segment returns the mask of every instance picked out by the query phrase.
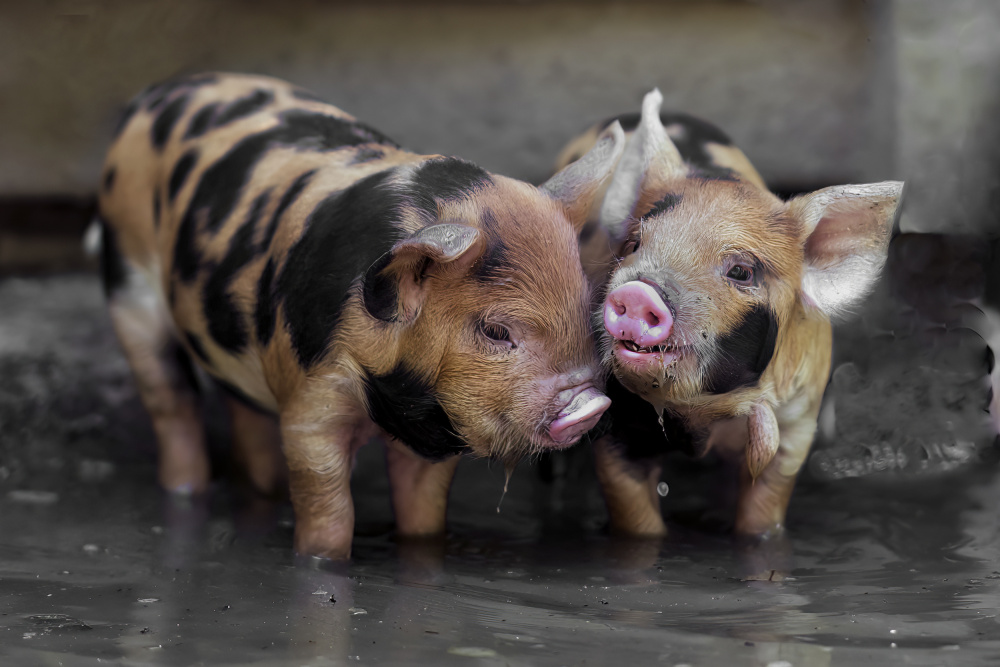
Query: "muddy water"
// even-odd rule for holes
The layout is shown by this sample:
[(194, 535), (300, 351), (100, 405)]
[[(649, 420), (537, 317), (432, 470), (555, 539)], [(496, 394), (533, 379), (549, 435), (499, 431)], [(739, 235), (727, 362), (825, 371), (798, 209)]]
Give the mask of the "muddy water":
[[(967, 374), (937, 393), (900, 397), (901, 388), (913, 384), (912, 363), (896, 377), (879, 372), (863, 354), (841, 375), (836, 430), (820, 444), (793, 497), (788, 542), (754, 547), (734, 543), (727, 534), (732, 473), (705, 461), (671, 460), (664, 481), (671, 536), (656, 544), (610, 538), (585, 447), (567, 456), (518, 467), (497, 513), (504, 482), (503, 468), (484, 461), (462, 461), (452, 494), (448, 536), (440, 541), (408, 543), (395, 540), (380, 447), (363, 448), (353, 483), (359, 515), (352, 563), (336, 566), (291, 557), (292, 515), (288, 504), (257, 499), (224, 470), (206, 498), (188, 502), (168, 499), (155, 488), (152, 437), (102, 311), (98, 286), (89, 277), (0, 282), (0, 665), (176, 664), (349, 665), (796, 665), (973, 664), (1000, 660), (1000, 540), (997, 533), (1000, 486), (994, 447), (966, 417), (936, 433), (924, 420), (928, 410), (965, 409), (954, 393), (982, 385)], [(962, 342), (926, 356), (920, 374), (963, 368)], [(211, 424), (217, 468), (225, 468), (224, 424)], [(865, 427), (881, 394), (891, 427)]]

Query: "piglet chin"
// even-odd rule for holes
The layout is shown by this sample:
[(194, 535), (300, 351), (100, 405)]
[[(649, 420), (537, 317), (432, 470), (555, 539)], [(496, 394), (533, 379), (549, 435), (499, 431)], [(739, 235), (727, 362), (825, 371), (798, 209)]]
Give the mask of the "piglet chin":
[(611, 403), (610, 399), (594, 387), (588, 386), (577, 393), (566, 407), (562, 409), (556, 419), (550, 424), (548, 434), (556, 448), (568, 447), (574, 443), (597, 424), (602, 415)]

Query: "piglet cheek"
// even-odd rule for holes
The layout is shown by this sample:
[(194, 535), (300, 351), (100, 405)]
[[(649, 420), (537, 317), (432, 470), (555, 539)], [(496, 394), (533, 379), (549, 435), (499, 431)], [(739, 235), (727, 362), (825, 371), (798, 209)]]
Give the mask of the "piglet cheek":
[(587, 387), (576, 394), (566, 407), (562, 409), (556, 419), (550, 424), (549, 435), (552, 440), (559, 445), (567, 446), (574, 443), (588, 431), (594, 427), (611, 402), (609, 398), (595, 388)]

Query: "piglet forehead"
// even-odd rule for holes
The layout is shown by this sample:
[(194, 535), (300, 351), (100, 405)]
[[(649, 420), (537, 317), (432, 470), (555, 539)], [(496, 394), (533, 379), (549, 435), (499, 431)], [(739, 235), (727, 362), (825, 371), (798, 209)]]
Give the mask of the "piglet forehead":
[(778, 264), (789, 266), (800, 260), (801, 224), (785, 214), (778, 199), (769, 193), (762, 193), (735, 182), (698, 179), (688, 179), (651, 196), (645, 207), (646, 213), (633, 223), (630, 233), (649, 251), (673, 261), (714, 264), (723, 256), (744, 252)]

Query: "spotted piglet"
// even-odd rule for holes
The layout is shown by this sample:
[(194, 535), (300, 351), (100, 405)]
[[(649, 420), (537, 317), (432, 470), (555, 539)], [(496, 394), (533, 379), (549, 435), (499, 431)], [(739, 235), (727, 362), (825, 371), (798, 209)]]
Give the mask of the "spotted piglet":
[(285, 461), (296, 518), (295, 547), (301, 553), (344, 559), (350, 555), (354, 516), (349, 481), (355, 451), (375, 434), (388, 435), (388, 468), (398, 528), (402, 534), (429, 534), (443, 531), (447, 491), (460, 454), (467, 451), (511, 463), (528, 454), (571, 446), (596, 423), (608, 405), (590, 331), (588, 286), (580, 264), (576, 238), (596, 192), (611, 174), (625, 143), (620, 126), (611, 126), (591, 152), (540, 187), (495, 175), (460, 159), (409, 153), (372, 128), (289, 83), (257, 76), (211, 74), (181, 79), (150, 88), (129, 105), (107, 157), (98, 207), (103, 224), (103, 269), (111, 315), (159, 439), (161, 485), (172, 491), (203, 492), (209, 473), (191, 359), (227, 390), (236, 452), (256, 485), (266, 491), (281, 483)]
[[(621, 117), (622, 124), (634, 129), (598, 212), (581, 235), (582, 257), (588, 272), (604, 285), (597, 315), (604, 363), (611, 376), (607, 389), (613, 403), (607, 415), (611, 430), (596, 443), (598, 471), (615, 529), (630, 534), (655, 535), (666, 533), (656, 493), (662, 453), (677, 446), (701, 455), (711, 449), (744, 462), (735, 525), (738, 534), (759, 537), (781, 534), (794, 482), (811, 446), (831, 360), (831, 317), (845, 313), (866, 296), (883, 266), (903, 183), (896, 182), (830, 187), (784, 202), (767, 190), (755, 168), (718, 128), (685, 114), (660, 114), (661, 94), (655, 90), (645, 97), (640, 118)], [(565, 160), (597, 136), (597, 128), (567, 148)]]

